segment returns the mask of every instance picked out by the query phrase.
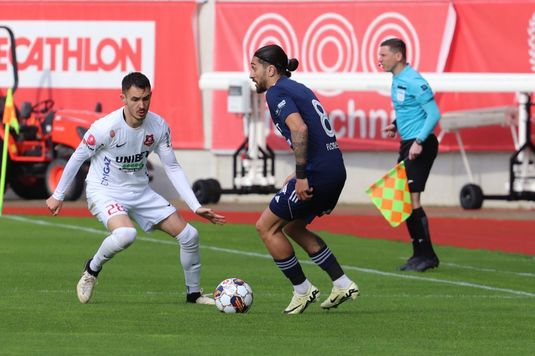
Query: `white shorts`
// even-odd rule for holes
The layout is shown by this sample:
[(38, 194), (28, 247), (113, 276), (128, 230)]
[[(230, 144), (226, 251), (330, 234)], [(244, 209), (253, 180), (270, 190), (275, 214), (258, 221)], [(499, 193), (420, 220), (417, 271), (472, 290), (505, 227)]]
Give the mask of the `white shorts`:
[(176, 208), (164, 198), (155, 192), (148, 186), (144, 191), (138, 192), (126, 191), (92, 190), (88, 189), (86, 193), (87, 197), (88, 208), (93, 215), (107, 227), (108, 220), (112, 217), (118, 215), (128, 215), (139, 224), (142, 229), (147, 232), (153, 230), (155, 226), (172, 214), (176, 212)]

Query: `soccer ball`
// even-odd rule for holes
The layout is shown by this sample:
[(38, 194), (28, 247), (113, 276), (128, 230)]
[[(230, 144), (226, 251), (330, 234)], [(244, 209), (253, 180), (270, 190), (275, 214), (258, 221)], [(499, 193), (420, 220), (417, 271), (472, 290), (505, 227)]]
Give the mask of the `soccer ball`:
[(222, 281), (217, 287), (214, 292), (215, 305), (221, 312), (228, 313), (244, 313), (249, 310), (253, 302), (253, 293), (251, 287), (244, 280), (237, 278), (229, 278)]

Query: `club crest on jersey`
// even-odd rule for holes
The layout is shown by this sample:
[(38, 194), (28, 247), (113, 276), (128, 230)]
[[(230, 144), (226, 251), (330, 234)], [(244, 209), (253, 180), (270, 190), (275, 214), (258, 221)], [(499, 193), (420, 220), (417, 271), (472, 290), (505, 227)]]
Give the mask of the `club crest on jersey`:
[(144, 145), (147, 146), (151, 146), (154, 142), (154, 135), (152, 134), (148, 135), (145, 136)]
[(114, 132), (116, 131), (112, 130), (110, 132), (110, 137), (113, 138), (114, 138), (116, 133)]

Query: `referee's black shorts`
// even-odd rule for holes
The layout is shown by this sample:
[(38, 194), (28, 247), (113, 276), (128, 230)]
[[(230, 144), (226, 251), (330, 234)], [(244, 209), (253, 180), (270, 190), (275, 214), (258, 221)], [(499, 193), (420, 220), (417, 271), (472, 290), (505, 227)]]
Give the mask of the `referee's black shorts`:
[(401, 141), (398, 160), (398, 163), (405, 159), (406, 172), (407, 170), (408, 183), (410, 192), (423, 192), (433, 164), (438, 152), (439, 143), (435, 135), (431, 134), (422, 144), (423, 148), (421, 155), (413, 160), (409, 160), (408, 157), (410, 148), (415, 140), (414, 139)]

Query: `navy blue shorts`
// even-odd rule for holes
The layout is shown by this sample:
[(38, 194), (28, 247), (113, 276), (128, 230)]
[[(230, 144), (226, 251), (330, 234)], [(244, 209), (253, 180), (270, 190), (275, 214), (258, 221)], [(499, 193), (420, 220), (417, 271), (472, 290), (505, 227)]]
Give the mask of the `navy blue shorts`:
[(272, 212), (280, 218), (286, 221), (302, 220), (309, 224), (315, 217), (330, 213), (335, 208), (344, 185), (346, 177), (345, 173), (337, 179), (321, 180), (313, 179), (313, 177), (309, 177), (309, 186), (313, 188), (313, 195), (312, 199), (305, 201), (299, 201), (295, 190), (296, 178), (290, 180), (273, 198), (270, 203), (269, 207)]

